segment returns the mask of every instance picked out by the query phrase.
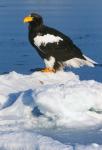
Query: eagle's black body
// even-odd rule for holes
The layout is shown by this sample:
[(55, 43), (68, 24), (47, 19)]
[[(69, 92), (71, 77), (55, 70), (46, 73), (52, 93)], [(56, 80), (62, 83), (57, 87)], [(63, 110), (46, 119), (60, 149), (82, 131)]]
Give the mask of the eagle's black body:
[[(55, 62), (53, 66), (54, 69), (56, 70), (60, 68), (60, 66), (63, 66), (63, 62), (67, 61), (74, 58), (78, 58), (83, 60), (87, 60), (86, 59), (79, 48), (75, 45), (69, 37), (58, 31), (57, 30), (44, 25), (43, 22), (43, 21), (42, 17), (36, 14), (31, 14), (32, 18), (34, 15), (35, 19), (35, 20), (31, 22), (29, 22), (29, 40), (32, 45), (33, 45), (43, 60), (44, 59), (49, 60), (50, 56), (51, 56), (55, 58)], [(48, 34), (50, 35), (54, 35), (55, 37), (59, 37), (64, 40), (59, 40), (58, 44), (57, 42), (55, 42), (51, 43), (51, 42), (46, 43), (46, 45), (45, 45), (42, 43), (39, 47), (35, 45), (34, 40), (34, 38), (38, 36), (43, 36)]]
[[(39, 52), (42, 54), (40, 54), (42, 58), (44, 58), (42, 57), (48, 58), (50, 55), (55, 57), (58, 61), (62, 61), (60, 60), (65, 61), (71, 59), (76, 56), (76, 57), (80, 58), (84, 58), (83, 57), (82, 53), (79, 48), (75, 46), (75, 45), (69, 37), (64, 35), (64, 34), (52, 28), (48, 27), (44, 25), (41, 25), (43, 26), (33, 29), (35, 27), (31, 26), (29, 32), (29, 40), (32, 45), (36, 48), (37, 48), (38, 54)], [(34, 36), (35, 38), (38, 34), (44, 36), (42, 35), (48, 34), (52, 34), (56, 36), (58, 36), (62, 38), (63, 38), (64, 41), (60, 41), (58, 45), (55, 41), (55, 43), (50, 43), (46, 44), (46, 46), (41, 45), (40, 48), (40, 50), (38, 49), (34, 43), (33, 38), (34, 40)]]

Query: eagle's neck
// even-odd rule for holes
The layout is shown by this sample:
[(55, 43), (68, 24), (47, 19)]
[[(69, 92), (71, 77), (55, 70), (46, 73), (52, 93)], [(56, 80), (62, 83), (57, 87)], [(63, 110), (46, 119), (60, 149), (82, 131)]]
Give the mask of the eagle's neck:
[(37, 33), (40, 33), (42, 31), (43, 25), (36, 25), (38, 26), (34, 25), (36, 24), (30, 23), (28, 29), (29, 27), (29, 39), (32, 45), (34, 45), (34, 40), (33, 42), (34, 38), (35, 37), (39, 34)]
[(42, 31), (43, 25), (42, 24), (36, 25), (32, 23), (30, 23), (28, 29), (29, 27), (29, 34), (33, 34), (32, 35), (34, 38), (37, 34), (38, 33), (41, 31)]

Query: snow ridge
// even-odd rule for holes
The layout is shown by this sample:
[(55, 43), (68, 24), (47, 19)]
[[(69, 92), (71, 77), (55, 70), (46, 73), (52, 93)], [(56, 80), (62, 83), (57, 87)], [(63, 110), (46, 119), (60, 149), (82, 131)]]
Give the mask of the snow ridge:
[[(46, 73), (36, 72), (30, 75), (22, 75), (15, 72), (8, 73), (10, 74), (0, 76), (0, 148), (10, 150), (12, 149), (17, 150), (21, 149), (28, 150), (30, 146), (30, 150), (48, 150), (52, 149), (52, 143), (53, 145), (53, 150), (73, 150), (73, 149), (77, 150), (81, 150), (83, 149), (87, 150), (96, 149), (94, 150), (102, 149), (102, 146), (97, 143), (91, 143), (90, 145), (88, 142), (86, 146), (79, 143), (75, 145), (75, 149), (70, 143), (66, 144), (48, 137), (42, 135), (42, 133), (38, 133), (34, 132), (35, 129), (46, 128), (46, 129), (53, 128), (86, 128), (90, 128), (102, 125), (102, 83), (97, 82), (93, 80), (85, 81), (80, 81), (78, 76), (71, 72), (59, 72), (55, 74), (54, 73), (48, 74)], [(17, 139), (19, 139), (17, 145), (16, 143)]]

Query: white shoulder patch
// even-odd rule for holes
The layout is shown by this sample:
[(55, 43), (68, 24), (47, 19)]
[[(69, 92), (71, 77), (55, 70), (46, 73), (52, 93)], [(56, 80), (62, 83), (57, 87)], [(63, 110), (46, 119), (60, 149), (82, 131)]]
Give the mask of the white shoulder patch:
[(63, 39), (61, 37), (49, 34), (48, 34), (41, 36), (42, 35), (37, 35), (34, 39), (34, 44), (38, 47), (39, 47), (43, 44), (45, 46), (47, 45), (45, 44), (51, 43), (55, 43), (55, 41), (58, 45), (59, 41), (63, 41)]

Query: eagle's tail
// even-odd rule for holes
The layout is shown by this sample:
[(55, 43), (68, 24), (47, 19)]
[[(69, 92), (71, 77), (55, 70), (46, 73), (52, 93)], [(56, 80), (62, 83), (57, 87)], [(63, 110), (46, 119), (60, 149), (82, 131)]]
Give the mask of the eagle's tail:
[(94, 64), (95, 67), (102, 67), (102, 64)]
[(102, 67), (102, 64), (99, 64), (93, 60), (88, 57), (84, 55), (83, 56), (86, 60), (85, 61), (86, 65), (92, 67)]
[(78, 68), (85, 65), (90, 67), (94, 67), (99, 66), (100, 67), (101, 66), (102, 68), (102, 64), (99, 64), (93, 60), (88, 57), (84, 55), (83, 54), (82, 58), (73, 58), (69, 60), (68, 59), (65, 63), (64, 61), (64, 66), (73, 67)]

